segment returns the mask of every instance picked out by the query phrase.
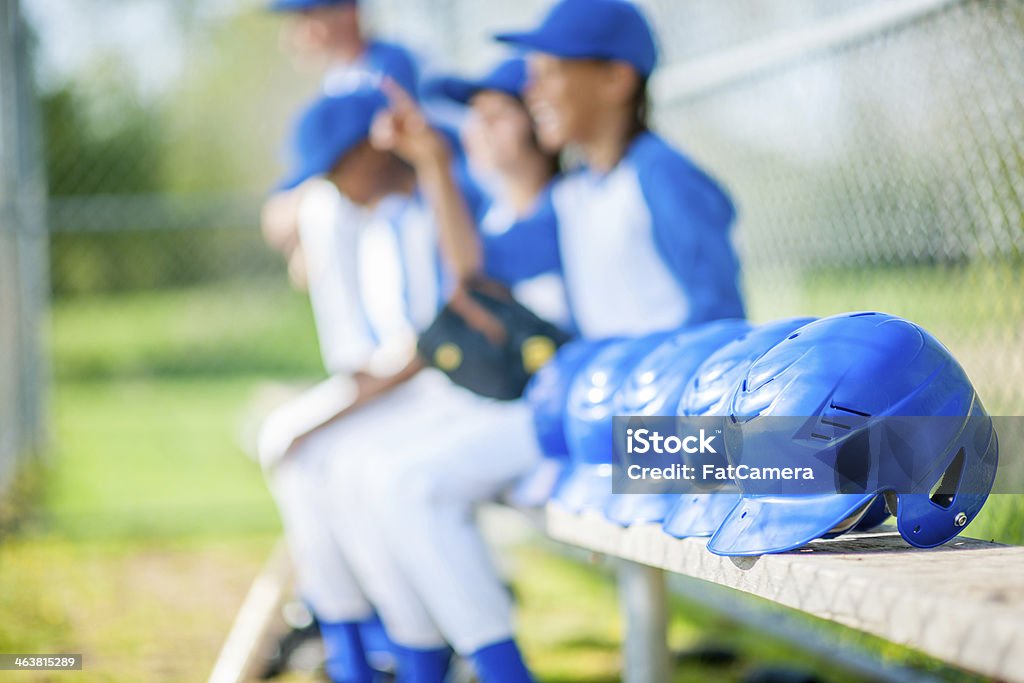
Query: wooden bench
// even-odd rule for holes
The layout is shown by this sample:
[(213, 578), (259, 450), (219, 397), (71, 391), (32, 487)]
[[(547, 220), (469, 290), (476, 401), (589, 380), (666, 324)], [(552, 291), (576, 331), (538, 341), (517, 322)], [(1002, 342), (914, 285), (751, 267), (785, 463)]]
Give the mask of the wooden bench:
[[(663, 683), (670, 680), (670, 661), (667, 641), (668, 599), (666, 573), (682, 575), (746, 593), (918, 650), (946, 663), (1001, 680), (1024, 682), (1024, 548), (962, 538), (934, 550), (913, 549), (891, 528), (816, 541), (794, 552), (750, 558), (727, 558), (714, 555), (705, 548), (706, 539), (675, 539), (663, 533), (658, 524), (642, 524), (624, 528), (595, 513), (572, 514), (554, 504), (543, 510), (521, 511), (530, 525), (561, 543), (621, 560), (617, 566), (621, 607), (625, 618), (623, 678), (628, 683)], [(288, 595), (291, 571), (283, 546), (278, 547), (255, 582), (234, 623), (210, 678), (210, 683), (236, 683), (249, 680), (282, 600)], [(264, 387), (259, 403), (277, 403), (297, 390), (292, 387)]]
[(554, 540), (624, 560), (619, 575), (621, 599), (626, 619), (623, 677), (629, 683), (660, 683), (669, 680), (665, 572), (677, 573), (748, 593), (921, 651), (951, 665), (1002, 680), (1024, 682), (1024, 547), (1006, 546), (963, 537), (933, 551), (910, 548), (893, 528), (817, 541), (793, 552), (749, 558), (718, 557), (705, 549), (706, 539), (673, 539), (652, 523), (623, 528), (594, 513), (573, 514), (553, 505), (546, 510), (546, 531)]

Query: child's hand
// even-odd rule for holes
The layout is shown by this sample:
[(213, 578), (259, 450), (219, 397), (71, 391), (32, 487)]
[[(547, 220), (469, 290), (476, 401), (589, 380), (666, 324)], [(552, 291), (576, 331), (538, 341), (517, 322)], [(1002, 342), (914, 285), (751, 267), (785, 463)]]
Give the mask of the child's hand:
[(390, 104), (389, 109), (378, 114), (371, 129), (370, 140), (376, 149), (392, 151), (419, 170), (424, 170), (440, 163), (448, 164), (449, 151), (443, 138), (430, 124), (414, 99), (391, 79), (385, 79), (382, 85), (382, 89), (388, 97)]

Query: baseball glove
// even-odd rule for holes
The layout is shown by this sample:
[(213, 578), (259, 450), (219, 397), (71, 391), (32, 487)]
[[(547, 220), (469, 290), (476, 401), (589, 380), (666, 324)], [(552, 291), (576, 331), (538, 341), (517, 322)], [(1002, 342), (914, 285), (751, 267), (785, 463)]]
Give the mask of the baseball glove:
[(418, 343), (418, 352), (425, 362), (441, 370), (454, 382), (480, 395), (501, 400), (513, 400), (521, 396), (530, 377), (552, 357), (559, 347), (571, 338), (556, 326), (540, 318), (518, 302), (504, 286), (490, 280), (476, 279), (459, 288), (426, 331), (421, 334)]

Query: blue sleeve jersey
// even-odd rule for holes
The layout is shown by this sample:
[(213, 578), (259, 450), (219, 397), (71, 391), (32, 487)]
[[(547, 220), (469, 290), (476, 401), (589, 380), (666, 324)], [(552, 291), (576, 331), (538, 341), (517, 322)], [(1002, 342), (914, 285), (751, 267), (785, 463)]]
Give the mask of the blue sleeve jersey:
[[(738, 285), (739, 265), (728, 234), (736, 215), (731, 200), (718, 184), (654, 133), (643, 133), (634, 141), (623, 160), (607, 175), (584, 169), (570, 174), (555, 184), (547, 208), (510, 228), (497, 240), (484, 242), (489, 266), (501, 278), (512, 282), (552, 268), (561, 270), (578, 332), (587, 337), (631, 336), (724, 318), (745, 316)], [(496, 258), (494, 251), (504, 247), (520, 258)]]
[[(504, 228), (484, 230), (482, 236), (485, 270), (491, 277), (510, 285), (549, 273), (560, 273), (562, 269), (558, 240), (558, 220), (552, 200), (552, 187), (548, 186), (538, 200), (536, 208), (529, 216), (516, 218), (506, 213), (504, 217), (496, 213), (491, 219), (492, 223), (504, 222)], [(486, 216), (482, 216), (481, 224), (486, 223)]]
[(526, 217), (518, 218), (511, 207), (497, 201), (491, 203), (478, 221), (484, 253), (484, 271), (490, 277), (509, 286), (517, 300), (536, 314), (570, 333), (576, 331), (562, 275), (557, 240), (557, 218), (552, 207), (550, 185), (538, 198), (533, 211)]
[(674, 150), (658, 137), (649, 134), (642, 137), (634, 147), (631, 157), (638, 174), (639, 183), (650, 212), (655, 245), (687, 299), (686, 324), (696, 324), (724, 318), (743, 318), (745, 311), (738, 284), (739, 263), (730, 239), (730, 231), (737, 215), (732, 201), (723, 188), (688, 159)]

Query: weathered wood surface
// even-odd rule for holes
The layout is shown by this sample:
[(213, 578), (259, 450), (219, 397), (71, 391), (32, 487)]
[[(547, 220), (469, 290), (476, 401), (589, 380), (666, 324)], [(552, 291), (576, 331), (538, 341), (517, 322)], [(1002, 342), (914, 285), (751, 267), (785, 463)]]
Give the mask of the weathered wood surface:
[(559, 541), (733, 588), (917, 649), (956, 666), (1008, 681), (1024, 681), (1024, 547), (1007, 546), (964, 538), (930, 551), (911, 548), (892, 528), (817, 541), (794, 552), (750, 558), (724, 558), (705, 550), (706, 539), (674, 539), (662, 533), (658, 525), (647, 524), (623, 528), (594, 513), (575, 515), (555, 506), (547, 507), (547, 532)]
[(230, 631), (222, 647), (207, 683), (242, 683), (256, 679), (257, 658), (269, 638), (273, 621), (278, 614), (291, 582), (292, 566), (283, 541), (279, 541), (262, 570), (253, 583), (237, 615)]

